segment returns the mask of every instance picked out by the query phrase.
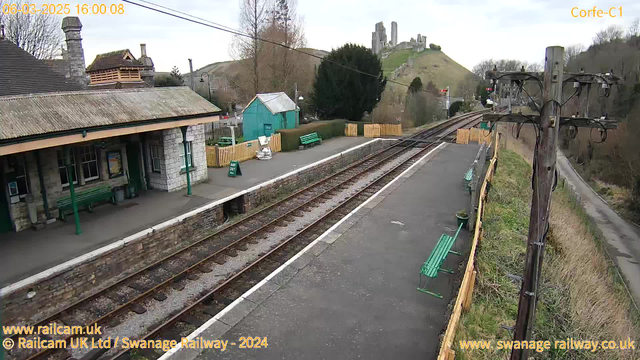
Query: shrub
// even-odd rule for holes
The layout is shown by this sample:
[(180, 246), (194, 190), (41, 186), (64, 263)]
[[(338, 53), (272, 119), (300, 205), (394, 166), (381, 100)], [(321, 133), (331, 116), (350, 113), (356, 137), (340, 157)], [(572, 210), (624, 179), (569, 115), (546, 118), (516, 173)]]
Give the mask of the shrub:
[[(329, 139), (334, 136), (333, 133), (333, 127), (337, 127), (339, 125), (333, 125), (331, 121), (324, 121), (320, 122), (315, 122), (308, 124), (301, 125), (297, 128), (293, 129), (281, 129), (277, 132), (281, 134), (281, 141), (282, 151), (290, 151), (297, 150), (300, 143), (300, 138), (301, 136), (316, 132), (324, 140)], [(342, 122), (342, 134), (344, 134), (344, 122)]]
[(463, 104), (463, 102), (461, 101), (456, 101), (452, 103), (449, 108), (449, 116), (452, 117), (458, 112)]
[(346, 121), (341, 119), (337, 119), (335, 120), (319, 121), (315, 123), (327, 123), (330, 125), (331, 129), (331, 137), (344, 136), (345, 126)]

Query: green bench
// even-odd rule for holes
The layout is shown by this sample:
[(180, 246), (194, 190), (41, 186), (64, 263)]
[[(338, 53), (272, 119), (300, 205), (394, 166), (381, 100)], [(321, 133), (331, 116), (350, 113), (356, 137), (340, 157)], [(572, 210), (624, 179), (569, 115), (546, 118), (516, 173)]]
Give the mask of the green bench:
[(300, 137), (300, 141), (302, 145), (302, 146), (313, 145), (317, 142), (320, 144), (322, 143), (322, 139), (318, 134), (314, 132)]
[(230, 137), (220, 137), (218, 141), (218, 145), (221, 147), (228, 146), (232, 145), (232, 138)]
[(463, 189), (468, 190), (470, 193), (471, 191), (471, 184), (473, 177), (473, 167), (471, 167), (465, 174), (463, 180), (464, 184)]
[[(83, 191), (79, 191), (75, 192), (76, 203), (79, 209), (84, 207), (91, 213), (93, 204), (103, 201), (109, 200), (110, 202), (115, 203), (111, 187), (107, 185), (103, 185)], [(73, 209), (70, 194), (69, 196), (63, 197), (57, 200), (57, 204), (59, 211), (59, 216), (61, 220), (65, 221), (65, 214), (73, 212)]]
[(454, 236), (452, 237), (446, 234), (442, 234), (427, 260), (423, 265), (420, 271), (420, 279), (418, 291), (434, 296), (441, 299), (443, 298), (441, 294), (430, 291), (426, 289), (427, 281), (423, 287), (422, 285), (422, 275), (426, 276), (428, 282), (428, 278), (436, 278), (439, 272), (444, 272), (453, 274), (453, 270), (445, 269), (441, 267), (445, 259), (449, 253), (457, 255), (461, 255), (461, 253), (451, 249), (461, 229), (463, 224), (460, 224)]

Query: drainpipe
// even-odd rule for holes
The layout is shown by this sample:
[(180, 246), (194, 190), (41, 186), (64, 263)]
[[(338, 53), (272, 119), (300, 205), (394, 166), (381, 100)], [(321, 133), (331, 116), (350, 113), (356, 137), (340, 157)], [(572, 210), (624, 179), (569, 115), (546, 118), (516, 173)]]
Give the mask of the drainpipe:
[(70, 162), (71, 152), (71, 147), (67, 146), (64, 148), (65, 154), (65, 163), (67, 170), (72, 207), (74, 215), (74, 219), (76, 228), (76, 235), (81, 235), (82, 231), (80, 226), (78, 210), (75, 194), (73, 179), (73, 172), (72, 167)]
[(40, 154), (40, 149), (35, 151), (36, 162), (38, 173), (39, 178), (41, 195), (42, 195), (44, 209), (47, 220), (51, 220), (51, 214), (49, 209), (47, 196), (46, 189), (44, 182), (43, 172), (42, 170)]
[(184, 150), (185, 158), (184, 156), (185, 161), (185, 165), (187, 182), (187, 195), (192, 195), (191, 185), (190, 178), (190, 173), (188, 157), (187, 146), (187, 137), (186, 137), (188, 126), (182, 126), (181, 129), (183, 136), (183, 142)]

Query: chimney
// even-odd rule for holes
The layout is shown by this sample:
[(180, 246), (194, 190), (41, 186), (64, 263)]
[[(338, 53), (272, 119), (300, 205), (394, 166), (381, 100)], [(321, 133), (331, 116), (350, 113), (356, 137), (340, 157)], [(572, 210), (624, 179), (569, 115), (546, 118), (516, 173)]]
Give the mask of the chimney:
[(140, 44), (141, 54), (138, 60), (144, 65), (144, 69), (141, 72), (141, 77), (147, 87), (154, 87), (154, 80), (155, 70), (153, 62), (151, 58), (147, 56), (146, 44)]
[(85, 65), (84, 52), (82, 46), (81, 30), (82, 26), (80, 19), (77, 17), (64, 17), (62, 23), (62, 29), (65, 34), (67, 47), (66, 56), (68, 61), (71, 79), (86, 87), (87, 83), (87, 76), (85, 70)]

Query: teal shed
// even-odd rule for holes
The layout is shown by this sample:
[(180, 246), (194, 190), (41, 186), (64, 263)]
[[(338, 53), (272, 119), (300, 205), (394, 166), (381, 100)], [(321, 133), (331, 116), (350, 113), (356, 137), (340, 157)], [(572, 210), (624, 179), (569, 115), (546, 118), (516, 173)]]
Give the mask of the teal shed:
[(268, 136), (280, 129), (292, 129), (297, 127), (298, 121), (298, 113), (296, 105), (283, 91), (277, 93), (257, 94), (249, 103), (243, 111), (243, 135), (245, 141), (255, 140), (260, 136)]

